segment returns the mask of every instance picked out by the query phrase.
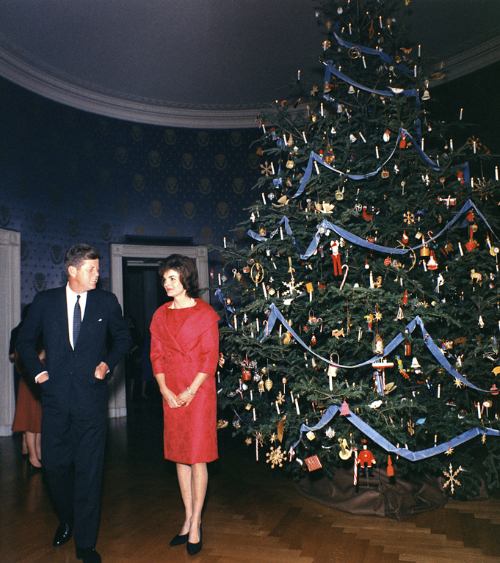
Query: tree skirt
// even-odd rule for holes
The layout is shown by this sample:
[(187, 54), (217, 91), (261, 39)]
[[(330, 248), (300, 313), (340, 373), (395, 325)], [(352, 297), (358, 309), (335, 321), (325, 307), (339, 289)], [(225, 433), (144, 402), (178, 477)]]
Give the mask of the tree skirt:
[(417, 476), (408, 480), (404, 479), (397, 475), (394, 484), (390, 483), (385, 471), (374, 470), (372, 477), (358, 477), (358, 486), (353, 485), (353, 475), (352, 470), (338, 469), (331, 480), (326, 477), (309, 473), (296, 486), (297, 491), (304, 496), (320, 503), (336, 509), (354, 514), (386, 517), (402, 521), (411, 516), (443, 507), (448, 499), (447, 493), (442, 490), (443, 479), (426, 476)]

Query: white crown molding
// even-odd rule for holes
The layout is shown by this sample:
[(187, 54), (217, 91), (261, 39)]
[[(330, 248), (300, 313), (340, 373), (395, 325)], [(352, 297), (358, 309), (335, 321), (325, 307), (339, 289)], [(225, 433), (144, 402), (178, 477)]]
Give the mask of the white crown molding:
[[(209, 105), (201, 106), (174, 103), (158, 100), (128, 96), (121, 93), (106, 91), (92, 84), (79, 83), (74, 77), (61, 75), (56, 69), (41, 70), (36, 62), (27, 62), (28, 57), (16, 56), (0, 45), (0, 76), (34, 93), (68, 106), (95, 114), (127, 121), (163, 126), (202, 129), (234, 129), (258, 127), (259, 106), (252, 107), (220, 106)], [(500, 60), (500, 37), (484, 43), (459, 55), (447, 59), (435, 66), (437, 76), (433, 81), (434, 85), (443, 84), (471, 73)]]
[(498, 62), (500, 59), (500, 37), (499, 37), (486, 42), (460, 54), (445, 60), (435, 66), (436, 71), (441, 72), (442, 76), (438, 78), (434, 81), (436, 85), (445, 83), (454, 80)]
[(128, 121), (165, 126), (204, 129), (233, 129), (258, 127), (259, 108), (216, 108), (212, 106), (200, 107), (187, 107), (158, 100), (136, 99), (127, 99), (124, 95), (99, 92), (90, 85), (80, 86), (71, 81), (71, 76), (67, 79), (59, 78), (48, 72), (43, 71), (13, 55), (0, 47), (0, 76), (30, 91), (54, 101), (74, 108), (104, 116)]

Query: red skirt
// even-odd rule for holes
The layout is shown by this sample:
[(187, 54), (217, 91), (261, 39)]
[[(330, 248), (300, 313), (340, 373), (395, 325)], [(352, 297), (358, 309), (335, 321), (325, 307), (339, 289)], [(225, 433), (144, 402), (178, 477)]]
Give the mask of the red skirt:
[(36, 392), (38, 389), (33, 390), (30, 384), (25, 381), (24, 377), (20, 377), (15, 414), (12, 429), (13, 432), (22, 432), (26, 431), (36, 433), (40, 433), (42, 416), (41, 401)]

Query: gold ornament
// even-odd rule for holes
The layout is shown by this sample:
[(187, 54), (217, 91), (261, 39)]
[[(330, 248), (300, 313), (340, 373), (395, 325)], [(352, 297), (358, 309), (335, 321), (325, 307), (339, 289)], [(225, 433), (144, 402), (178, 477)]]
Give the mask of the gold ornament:
[(284, 425), (283, 420), (285, 419), (281, 419), (278, 424), (277, 431), (278, 432), (277, 436), (281, 444), (282, 440), (283, 442), (284, 432)]
[(349, 49), (348, 54), (349, 58), (354, 59), (356, 59), (360, 57), (361, 55), (361, 51), (358, 46), (357, 48), (356, 46)]
[(340, 450), (339, 456), (342, 460), (346, 460), (350, 458), (352, 453), (350, 449), (346, 446), (348, 446), (347, 441), (346, 439), (339, 438), (338, 440), (340, 444), (341, 452)]
[(457, 479), (458, 474), (463, 471), (461, 466), (454, 472), (451, 463), (449, 466), (449, 472), (443, 471), (444, 476), (449, 479), (443, 484), (443, 488), (447, 488), (449, 485), (452, 495), (454, 492), (454, 485), (461, 486), (461, 483)]
[(272, 165), (265, 161), (265, 164), (260, 164), (261, 169), (261, 174), (265, 174), (266, 177), (268, 177), (273, 174)]
[(264, 269), (261, 264), (256, 262), (252, 266), (250, 271), (250, 275), (253, 282), (257, 284), (262, 282), (264, 278)]
[(415, 217), (413, 213), (409, 212), (408, 212), (404, 214), (404, 222), (410, 225), (415, 223)]
[(283, 461), (287, 460), (286, 459), (286, 453), (281, 451), (281, 445), (276, 448), (271, 447), (271, 451), (266, 454), (267, 458), (266, 463), (271, 463), (271, 467), (273, 468), (276, 466), (282, 467)]

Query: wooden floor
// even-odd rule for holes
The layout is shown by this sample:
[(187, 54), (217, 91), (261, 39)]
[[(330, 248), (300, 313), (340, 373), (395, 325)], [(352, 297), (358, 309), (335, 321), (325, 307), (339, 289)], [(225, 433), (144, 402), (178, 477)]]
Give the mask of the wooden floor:
[[(153, 563), (195, 561), (206, 563), (331, 563), (392, 563), (399, 561), (426, 563), (464, 562), (485, 563), (500, 562), (500, 502), (499, 498), (473, 503), (449, 502), (445, 508), (411, 518), (403, 523), (384, 518), (356, 516), (334, 510), (300, 496), (289, 481), (263, 461), (255, 463), (253, 451), (229, 439), (230, 429), (221, 436), (220, 451), (221, 459), (210, 467), (210, 485), (203, 521), (203, 550), (196, 557), (190, 557), (183, 546), (172, 548), (167, 545), (182, 525), (183, 513), (174, 468), (162, 459), (161, 442), (161, 415), (158, 402), (134, 403), (128, 418), (110, 421), (105, 471), (102, 517), (97, 548), (105, 563)], [(73, 540), (57, 550), (50, 545), (58, 522), (49, 500), (42, 474), (29, 475), (26, 460), (20, 458), (19, 439), (0, 437), (0, 563), (59, 563), (76, 562)]]

